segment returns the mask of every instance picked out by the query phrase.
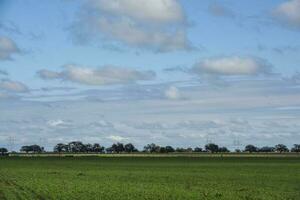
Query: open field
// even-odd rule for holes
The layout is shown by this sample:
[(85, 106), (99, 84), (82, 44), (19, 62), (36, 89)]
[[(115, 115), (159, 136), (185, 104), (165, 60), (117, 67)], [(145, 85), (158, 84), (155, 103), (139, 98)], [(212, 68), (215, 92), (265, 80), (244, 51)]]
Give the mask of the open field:
[(60, 153), (62, 154), (51, 152), (46, 152), (42, 153), (10, 153), (9, 156), (16, 157), (296, 157), (300, 158), (300, 153), (286, 152), (288, 153), (279, 153), (275, 152), (267, 153), (246, 153), (248, 152), (242, 153), (237, 153), (233, 152), (227, 153), (208, 153), (204, 152), (198, 153), (191, 153), (187, 152), (181, 153), (176, 152), (174, 153), (123, 153)]
[(184, 157), (180, 157), (29, 157), (6, 157), (0, 158), (0, 199), (90, 199), (119, 200), (123, 199), (134, 200), (152, 200), (176, 199), (180, 200), (189, 199), (195, 200), (208, 199), (226, 199), (230, 200), (239, 199), (251, 199), (272, 200), (281, 199), (300, 200), (300, 157)]

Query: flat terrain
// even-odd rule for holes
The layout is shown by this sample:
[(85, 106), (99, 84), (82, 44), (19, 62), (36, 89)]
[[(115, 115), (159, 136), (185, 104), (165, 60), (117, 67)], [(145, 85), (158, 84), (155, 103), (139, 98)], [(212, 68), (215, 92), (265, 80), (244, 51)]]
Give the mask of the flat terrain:
[(272, 200), (281, 199), (300, 200), (300, 157), (294, 157), (178, 157), (7, 157), (0, 160), (0, 199), (26, 199), (30, 200), (37, 199), (88, 199), (119, 200), (123, 199), (134, 200), (180, 200), (223, 199), (232, 200), (239, 199)]

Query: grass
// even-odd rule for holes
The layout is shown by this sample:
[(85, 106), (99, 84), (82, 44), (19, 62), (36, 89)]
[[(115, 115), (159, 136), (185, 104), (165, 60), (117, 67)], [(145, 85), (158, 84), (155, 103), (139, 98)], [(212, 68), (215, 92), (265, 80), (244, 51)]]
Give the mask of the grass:
[(221, 199), (232, 200), (239, 199), (252, 200), (300, 199), (300, 157), (176, 157), (8, 157), (0, 159), (0, 199), (26, 199), (30, 200), (37, 199), (72, 199), (135, 200), (182, 200)]

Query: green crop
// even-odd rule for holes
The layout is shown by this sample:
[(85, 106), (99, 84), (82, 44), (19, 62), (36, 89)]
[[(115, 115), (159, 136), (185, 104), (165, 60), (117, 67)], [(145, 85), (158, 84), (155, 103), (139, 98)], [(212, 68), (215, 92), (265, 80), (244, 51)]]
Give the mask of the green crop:
[(220, 158), (212, 157), (95, 157), (9, 157), (0, 159), (0, 200), (26, 199), (30, 200), (39, 199), (62, 199), (79, 200), (85, 199), (116, 200), (199, 200), (205, 199), (228, 200), (242, 199), (249, 200), (282, 200), (300, 200), (300, 157), (290, 158), (286, 157), (276, 158), (237, 158), (226, 157)]

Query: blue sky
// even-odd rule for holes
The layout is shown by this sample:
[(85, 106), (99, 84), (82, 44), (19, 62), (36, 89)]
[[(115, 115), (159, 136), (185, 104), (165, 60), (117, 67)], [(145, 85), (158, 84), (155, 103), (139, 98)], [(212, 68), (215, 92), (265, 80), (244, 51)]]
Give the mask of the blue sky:
[(74, 140), (81, 140), (85, 142), (98, 142), (107, 146), (114, 142), (132, 142), (140, 148), (147, 143), (154, 142), (161, 145), (188, 146), (203, 146), (208, 140), (234, 149), (233, 140), (239, 140), (241, 144), (273, 145), (282, 142), (290, 146), (300, 140), (300, 76), (299, 71), (300, 56), (300, 0), (231, 1), (216, 1), (136, 0), (116, 0), (112, 1), (98, 0), (80, 1), (64, 0), (42, 1), (0, 0), (0, 146), (8, 146), (10, 138), (14, 138), (14, 149), (25, 144), (40, 143), (49, 149), (56, 143)]

